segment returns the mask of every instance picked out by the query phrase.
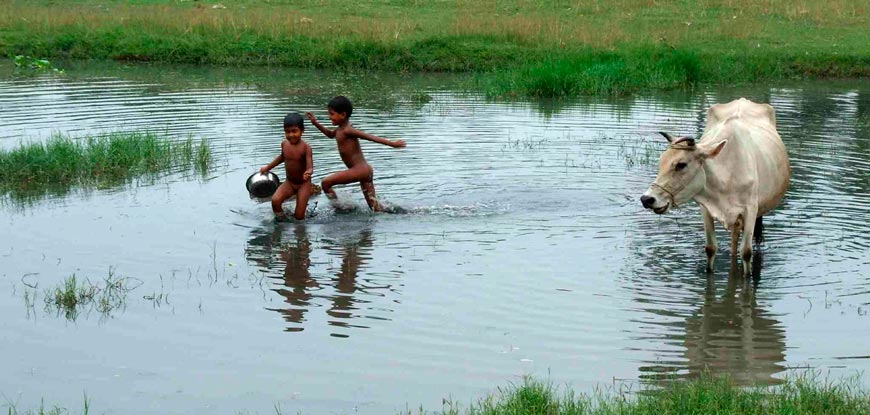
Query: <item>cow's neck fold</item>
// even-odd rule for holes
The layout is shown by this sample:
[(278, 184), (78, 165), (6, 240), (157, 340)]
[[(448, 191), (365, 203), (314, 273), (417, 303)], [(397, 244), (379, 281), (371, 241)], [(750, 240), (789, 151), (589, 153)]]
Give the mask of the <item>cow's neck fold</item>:
[(695, 201), (706, 208), (713, 218), (725, 224), (726, 228), (730, 228), (729, 218), (727, 218), (727, 209), (725, 195), (727, 194), (726, 189), (726, 184), (722, 181), (714, 158), (705, 161), (703, 166), (706, 179), (704, 188), (693, 197)]

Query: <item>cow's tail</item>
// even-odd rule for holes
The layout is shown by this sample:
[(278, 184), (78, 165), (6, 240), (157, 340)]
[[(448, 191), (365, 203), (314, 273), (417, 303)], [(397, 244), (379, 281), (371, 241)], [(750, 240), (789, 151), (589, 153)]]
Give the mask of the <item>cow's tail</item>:
[(753, 237), (755, 243), (760, 245), (763, 241), (763, 217), (759, 215), (756, 219), (754, 226)]

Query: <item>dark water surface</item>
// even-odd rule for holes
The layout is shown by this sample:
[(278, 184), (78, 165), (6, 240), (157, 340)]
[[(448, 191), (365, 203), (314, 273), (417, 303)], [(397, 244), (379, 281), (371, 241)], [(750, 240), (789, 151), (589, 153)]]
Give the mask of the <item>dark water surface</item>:
[[(117, 189), (83, 191), (25, 201), (5, 199), (0, 211), (0, 368), (0, 392), (6, 403), (35, 409), (41, 400), (79, 409), (84, 391), (99, 413), (274, 413), (276, 405), (285, 413), (385, 414), (410, 406), (437, 409), (445, 396), (465, 403), (529, 374), (587, 392), (595, 386), (672, 376), (693, 377), (705, 369), (731, 375), (745, 384), (775, 383), (796, 368), (815, 368), (836, 378), (870, 369), (870, 115), (870, 87), (857, 81), (789, 84), (681, 92), (626, 98), (589, 98), (571, 103), (496, 103), (452, 91), (453, 78), (371, 75), (344, 79), (334, 74), (284, 71), (149, 67), (70, 67), (64, 76), (0, 78), (0, 148), (8, 149), (25, 140), (42, 140), (59, 131), (74, 134), (147, 129), (208, 139), (220, 162), (206, 178), (175, 174)], [(643, 210), (638, 199), (656, 173), (658, 155), (665, 145), (654, 131), (699, 135), (707, 106), (742, 96), (771, 103), (777, 110), (779, 130), (789, 150), (794, 173), (786, 201), (768, 218), (757, 281), (729, 275), (727, 235), (722, 231), (715, 274), (704, 273), (703, 227), (696, 204), (659, 217)], [(322, 196), (312, 199), (313, 217), (304, 224), (274, 224), (269, 206), (249, 200), (243, 184), (247, 176), (275, 156), (282, 138), (281, 120), (286, 111), (313, 111), (325, 120), (324, 102), (338, 92), (355, 98), (354, 123), (366, 132), (409, 141), (402, 151), (364, 142), (381, 200), (409, 211), (404, 214), (369, 214), (357, 187), (340, 188), (340, 196), (358, 208), (336, 213)], [(85, 308), (73, 321), (45, 306), (45, 294), (69, 276), (101, 282), (110, 271), (135, 282), (122, 308), (105, 313)], [(316, 180), (342, 167), (334, 143), (309, 128), (304, 137), (314, 148)]]

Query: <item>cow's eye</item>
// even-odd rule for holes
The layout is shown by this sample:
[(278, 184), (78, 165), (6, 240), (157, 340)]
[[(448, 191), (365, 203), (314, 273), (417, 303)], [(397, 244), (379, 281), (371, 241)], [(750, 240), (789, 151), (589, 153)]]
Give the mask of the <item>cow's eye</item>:
[(678, 171), (682, 170), (687, 167), (687, 163), (683, 162), (676, 163), (675, 170)]

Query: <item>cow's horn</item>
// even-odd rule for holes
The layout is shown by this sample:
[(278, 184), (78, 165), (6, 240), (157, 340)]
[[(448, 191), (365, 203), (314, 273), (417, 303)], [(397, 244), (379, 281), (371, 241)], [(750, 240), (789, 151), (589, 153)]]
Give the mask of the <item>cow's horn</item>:
[(668, 133), (664, 132), (658, 132), (667, 139), (669, 143), (672, 143), (673, 141), (673, 137), (671, 137)]
[(671, 143), (672, 146), (685, 142), (687, 146), (692, 147), (696, 146), (695, 145), (695, 140), (692, 138), (686, 137), (682, 137)]

